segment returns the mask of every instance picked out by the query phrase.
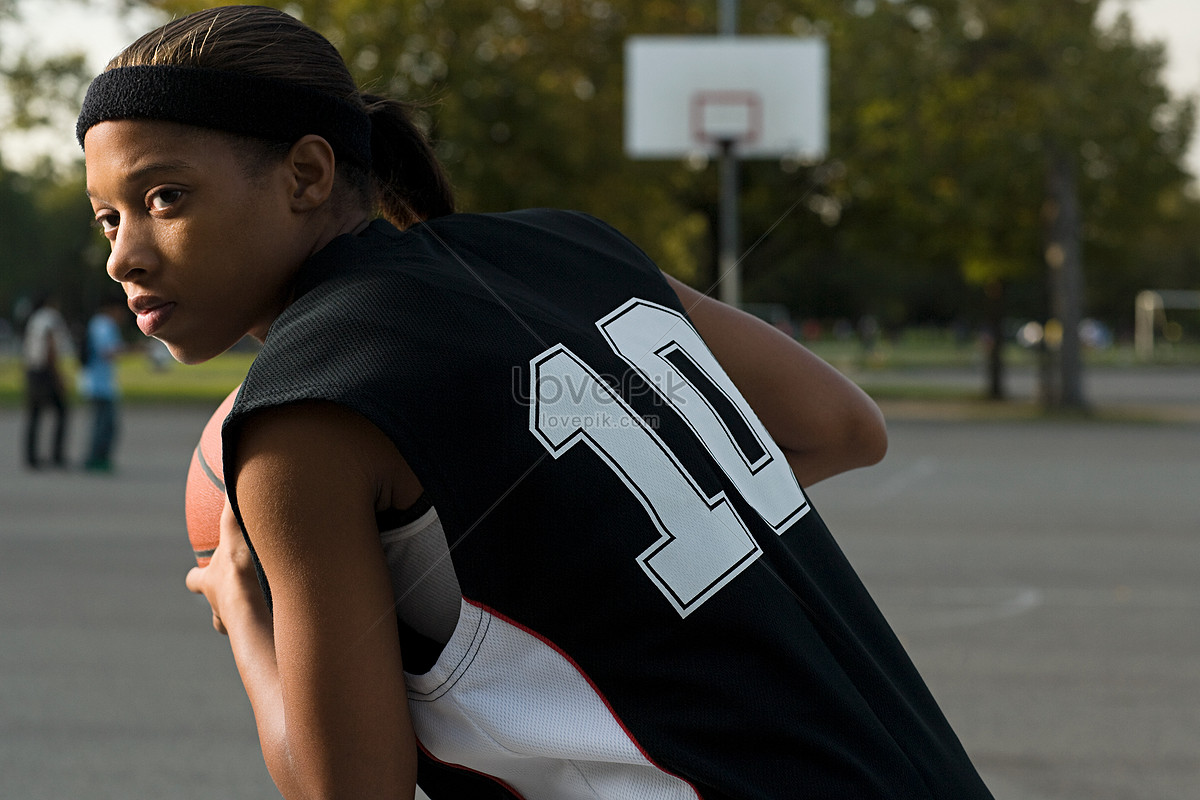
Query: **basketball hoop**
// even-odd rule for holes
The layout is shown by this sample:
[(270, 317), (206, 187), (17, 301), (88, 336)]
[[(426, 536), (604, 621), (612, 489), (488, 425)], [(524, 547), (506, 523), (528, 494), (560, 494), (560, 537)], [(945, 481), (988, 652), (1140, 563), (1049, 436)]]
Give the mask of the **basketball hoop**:
[(738, 231), (738, 162), (743, 159), (822, 158), (827, 148), (828, 64), (826, 43), (818, 38), (724, 35), (715, 37), (631, 37), (626, 41), (625, 150), (632, 158), (706, 158), (719, 155), (718, 271), (721, 300), (736, 307), (741, 303)]
[(712, 156), (732, 148), (739, 159), (823, 158), (827, 147), (828, 71), (827, 45), (822, 39), (773, 36), (647, 36), (633, 36), (626, 41), (625, 150), (633, 158), (693, 158), (699, 153)]
[(720, 144), (753, 145), (761, 139), (763, 124), (763, 100), (757, 92), (737, 90), (700, 90), (692, 95), (689, 105), (689, 119), (691, 134), (694, 141), (700, 144)]

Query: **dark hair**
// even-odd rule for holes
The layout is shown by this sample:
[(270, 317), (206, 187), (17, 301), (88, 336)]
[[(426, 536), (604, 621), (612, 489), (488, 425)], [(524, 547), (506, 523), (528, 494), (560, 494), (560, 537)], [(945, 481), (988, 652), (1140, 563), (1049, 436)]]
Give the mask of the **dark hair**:
[[(351, 189), (378, 206), (382, 215), (399, 227), (454, 212), (453, 191), (426, 135), (413, 121), (413, 104), (361, 93), (336, 48), (319, 33), (286, 13), (262, 6), (226, 6), (204, 10), (176, 19), (140, 37), (108, 63), (106, 70), (122, 67), (160, 65), (217, 69), (290, 82), (335, 97), (367, 112), (372, 122), (370, 173), (350, 160), (338, 161), (338, 174)], [(268, 146), (266, 154), (278, 152)]]

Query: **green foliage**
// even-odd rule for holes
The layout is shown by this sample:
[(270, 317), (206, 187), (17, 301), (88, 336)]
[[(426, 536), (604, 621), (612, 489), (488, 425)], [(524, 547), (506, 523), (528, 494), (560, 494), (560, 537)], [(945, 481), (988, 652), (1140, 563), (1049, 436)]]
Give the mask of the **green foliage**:
[(47, 125), (55, 122), (54, 113), (64, 108), (77, 107), (91, 77), (87, 72), (84, 55), (78, 53), (38, 60), (27, 53), (23, 53), (4, 72), (10, 102), (11, 126), (24, 129)]
[(0, 168), (0, 214), (6, 223), (0, 227), (0, 315), (7, 316), (21, 299), (39, 291), (50, 291), (59, 298), (64, 314), (75, 323), (81, 323), (97, 304), (102, 294), (112, 286), (103, 269), (106, 246), (93, 227), (90, 205), (82, 190), (83, 183), (82, 170), (78, 168), (64, 176), (61, 169), (47, 162), (27, 174), (16, 174)]
[[(1055, 153), (1065, 153), (1076, 169), (1084, 221), (1084, 262), (1090, 275), (1089, 310), (1115, 321), (1125, 316), (1137, 286), (1151, 285), (1172, 263), (1174, 285), (1199, 285), (1194, 239), (1176, 238), (1148, 265), (1148, 239), (1160, 245), (1199, 220), (1181, 161), (1194, 129), (1194, 101), (1170, 99), (1162, 83), (1163, 47), (1138, 43), (1125, 17), (1105, 31), (1095, 25), (1096, 0), (1047, 3), (1036, 0), (932, 0), (923, 3), (857, 1), (824, 5), (809, 19), (795, 16), (789, 27), (823, 33), (831, 47), (831, 156), (840, 167), (813, 194), (815, 209), (832, 227), (815, 248), (839, 269), (853, 269), (861, 283), (897, 292), (902, 300), (889, 310), (887, 296), (860, 290), (854, 298), (858, 309), (906, 319), (980, 313), (982, 294), (973, 288), (1008, 284), (1016, 313), (1037, 316), (1044, 312), (1043, 281), (1047, 164)], [(928, 305), (920, 290), (931, 285), (942, 300)], [(788, 26), (785, 17), (761, 32), (780, 32)], [(786, 184), (778, 175), (765, 178), (775, 185)], [(804, 245), (785, 248), (794, 255)]]
[[(269, 4), (288, 9), (335, 42), (363, 87), (426, 104), (425, 122), (454, 181), (462, 210), (491, 211), (534, 206), (554, 206), (581, 209), (609, 221), (645, 248), (666, 270), (694, 281), (709, 259), (708, 227), (692, 201), (698, 183), (712, 183), (711, 177), (688, 172), (676, 164), (634, 162), (623, 156), (623, 41), (631, 31), (711, 31), (714, 13), (676, 2), (633, 3), (584, 0), (495, 2), (491, 0), (303, 0)], [(203, 2), (159, 2), (172, 12), (195, 10)]]
[[(27, 48), (18, 48), (13, 51), (0, 50), (0, 86), (3, 101), (0, 105), (0, 126), (24, 130), (35, 129), (61, 123), (65, 112), (73, 117), (90, 78), (84, 56), (79, 53), (66, 53), (47, 56), (30, 52)], [(9, 26), (19, 19), (22, 6), (29, 6), (32, 0), (0, 0), (0, 26)], [(18, 38), (10, 36), (9, 42)]]
[[(1103, 30), (1095, 22), (1097, 0), (741, 0), (739, 30), (745, 34), (820, 35), (830, 44), (830, 151), (825, 163), (744, 162), (741, 212), (746, 300), (784, 303), (795, 316), (830, 318), (874, 314), (887, 326), (923, 321), (979, 320), (985, 312), (985, 287), (1006, 286), (1010, 314), (1040, 318), (1046, 311), (1044, 260), (1046, 167), (1052, 153), (1066, 153), (1078, 174), (1088, 312), (1117, 324), (1127, 322), (1133, 294), (1145, 287), (1200, 287), (1200, 211), (1181, 162), (1196, 123), (1194, 102), (1169, 98), (1162, 81), (1163, 47), (1139, 41), (1126, 18)], [(424, 116), (455, 182), (462, 209), (484, 211), (543, 205), (573, 207), (597, 214), (627, 233), (668, 271), (704, 288), (712, 284), (717, 185), (714, 166), (629, 160), (623, 153), (623, 59), (625, 38), (638, 34), (713, 34), (718, 4), (654, 0), (267, 0), (312, 24), (336, 42), (363, 87), (425, 103)], [(0, 175), (0, 202), (28, 231), (0, 233), (4, 263), (39, 263), (37, 275), (68, 274), (66, 249), (81, 264), (91, 259), (90, 240), (63, 233), (79, 219), (64, 200), (44, 226), (56, 234), (32, 234), (49, 189)], [(27, 95), (45, 80), (70, 94), (69, 74), (29, 65)], [(176, 14), (211, 4), (192, 0), (141, 0)]]
[[(0, 316), (9, 317), (21, 299), (43, 290), (56, 294), (69, 318), (79, 323), (91, 308), (105, 279), (95, 264), (103, 262), (94, 233), (89, 229), (91, 210), (84, 194), (82, 171), (78, 164), (65, 166), (45, 159), (19, 174), (7, 169), (0, 159), (0, 265)], [(0, 52), (0, 88), (4, 97), (0, 109), (0, 124), (7, 128), (30, 130), (63, 123), (63, 119), (73, 119), (88, 80), (84, 57), (74, 53), (46, 56), (20, 49)], [(31, 0), (0, 0), (0, 25), (14, 25), (20, 9)]]

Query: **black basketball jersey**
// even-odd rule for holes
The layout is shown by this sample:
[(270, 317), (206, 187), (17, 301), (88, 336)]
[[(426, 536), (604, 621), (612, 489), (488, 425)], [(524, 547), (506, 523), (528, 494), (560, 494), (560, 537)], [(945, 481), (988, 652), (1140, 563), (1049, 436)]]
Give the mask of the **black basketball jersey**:
[(534, 210), (496, 215), (452, 215), (400, 232), (382, 222), (335, 240), (304, 265), (294, 300), (273, 325), (225, 427), (226, 474), (230, 474), (238, 424), (256, 409), (309, 399), (335, 401), (366, 417), (388, 435), (412, 467), (441, 519), (463, 597), (458, 624), (431, 670), (405, 676), (422, 757), (420, 785), (432, 797), (576, 798), (990, 798), (936, 703), (796, 480), (779, 449), (707, 349), (658, 269), (630, 242), (596, 219), (572, 212)]

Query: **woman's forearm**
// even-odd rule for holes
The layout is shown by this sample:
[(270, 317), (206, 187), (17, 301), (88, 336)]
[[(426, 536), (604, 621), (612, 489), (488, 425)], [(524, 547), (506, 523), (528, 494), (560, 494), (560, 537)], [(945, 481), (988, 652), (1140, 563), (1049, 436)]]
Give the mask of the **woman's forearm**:
[(230, 609), (224, 609), (222, 618), (237, 668), (253, 712), (265, 763), (283, 797), (294, 797), (293, 769), (287, 740), (283, 698), (275, 647), (271, 616), (255, 582), (253, 587), (247, 587), (245, 599)]
[(848, 470), (877, 463), (887, 451), (887, 435), (885, 421), (874, 401), (849, 379), (794, 340), (759, 319), (702, 294), (673, 279), (668, 279), (709, 348), (784, 453), (801, 484), (806, 486)]

